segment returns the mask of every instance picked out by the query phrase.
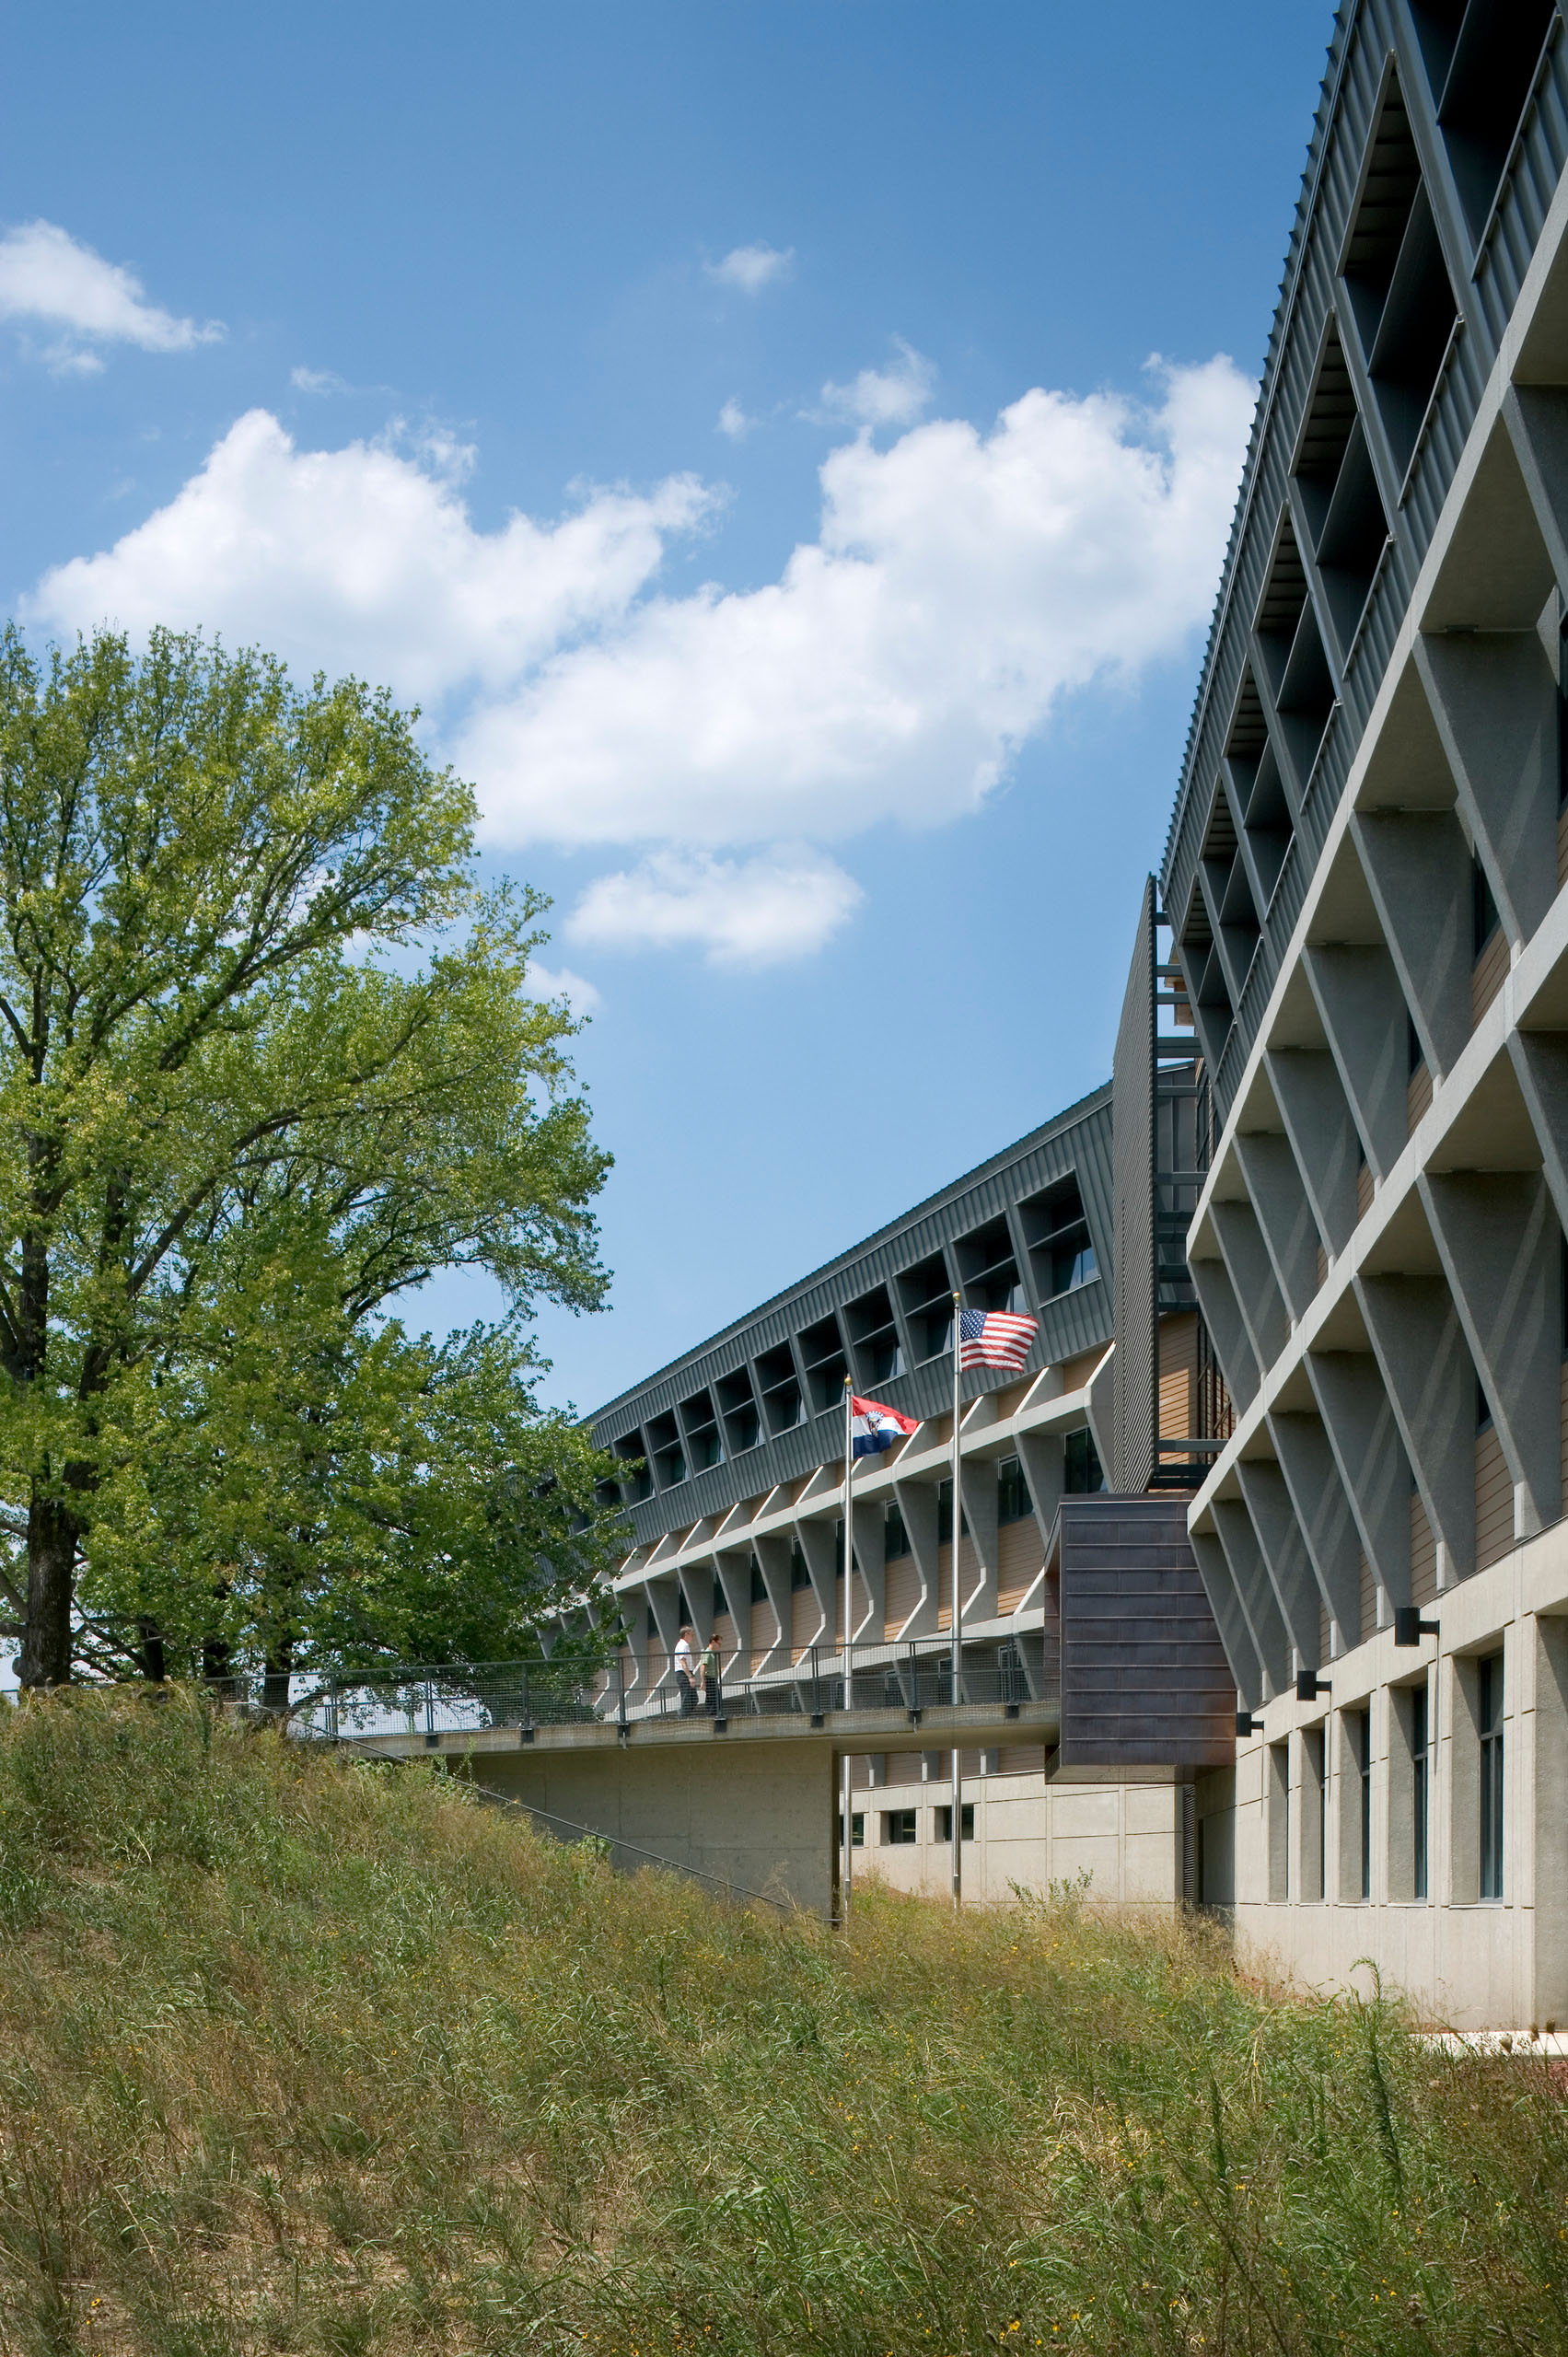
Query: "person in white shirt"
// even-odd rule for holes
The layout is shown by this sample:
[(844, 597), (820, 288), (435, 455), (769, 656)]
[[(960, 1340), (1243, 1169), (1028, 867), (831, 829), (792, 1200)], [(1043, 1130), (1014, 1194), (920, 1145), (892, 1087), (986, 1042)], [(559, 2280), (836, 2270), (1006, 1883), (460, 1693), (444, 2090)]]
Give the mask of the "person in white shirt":
[(679, 1630), (674, 1655), (674, 1666), (679, 1695), (679, 1713), (682, 1717), (694, 1714), (697, 1704), (697, 1688), (693, 1645), (695, 1632), (692, 1627), (683, 1624)]

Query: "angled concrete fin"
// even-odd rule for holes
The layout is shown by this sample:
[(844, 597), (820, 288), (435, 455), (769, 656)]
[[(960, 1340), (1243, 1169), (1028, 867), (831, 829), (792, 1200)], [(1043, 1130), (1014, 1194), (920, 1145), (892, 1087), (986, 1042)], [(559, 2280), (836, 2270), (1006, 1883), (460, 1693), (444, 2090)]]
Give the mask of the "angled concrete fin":
[(755, 1557), (761, 1575), (767, 1598), (776, 1617), (778, 1633), (772, 1645), (763, 1651), (754, 1667), (769, 1668), (788, 1663), (791, 1648), (792, 1613), (792, 1546), (790, 1537), (777, 1532), (757, 1535), (753, 1542)]
[(1543, 1172), (1556, 1205), (1560, 1224), (1568, 1230), (1568, 1034), (1514, 1031), (1508, 1037), (1509, 1052), (1542, 1157)]
[(1376, 1360), (1369, 1353), (1308, 1353), (1307, 1368), (1338, 1469), (1351, 1501), (1360, 1537), (1378, 1590), (1378, 1625), (1388, 1624), (1393, 1608), (1411, 1603), (1410, 1464)]
[(1475, 1563), (1474, 1442), (1476, 1420), (1474, 1368), (1447, 1284), (1440, 1275), (1404, 1274), (1357, 1278), (1356, 1295), (1433, 1533), (1442, 1553), (1439, 1585), (1468, 1576)]
[[(854, 1561), (867, 1598), (865, 1640), (880, 1641), (885, 1624), (886, 1595), (886, 1504), (880, 1498), (870, 1502), (855, 1501), (853, 1508)], [(858, 1633), (852, 1621), (850, 1635)]]
[(1424, 1055), (1434, 1078), (1450, 1071), (1471, 1034), (1472, 921), (1471, 857), (1461, 828), (1452, 812), (1361, 813), (1351, 820), (1363, 866)]
[(1292, 1412), (1272, 1416), (1268, 1422), (1283, 1477), (1322, 1599), (1340, 1639), (1335, 1652), (1348, 1651), (1360, 1642), (1360, 1535), (1321, 1421), (1315, 1415)]
[(1287, 1138), (1276, 1134), (1256, 1133), (1237, 1136), (1236, 1150), (1279, 1287), (1291, 1316), (1304, 1316), (1318, 1290), (1318, 1255), (1321, 1239), (1295, 1154)]
[(1557, 1520), (1561, 1513), (1562, 1230), (1551, 1192), (1539, 1173), (1505, 1172), (1423, 1173), (1419, 1184), (1472, 1357), (1478, 1369), (1516, 1489), (1515, 1536), (1524, 1537)]
[(1019, 1434), (1016, 1444), (1042, 1547), (1048, 1550), (1064, 1484), (1064, 1443), (1058, 1434)]
[(1237, 1602), (1248, 1626), (1261, 1669), (1264, 1701), (1286, 1690), (1291, 1680), (1291, 1651), (1288, 1634), (1247, 1506), (1241, 1500), (1215, 1500), (1212, 1512), (1225, 1555), (1230, 1568)]
[(1245, 1409), (1256, 1395), (1260, 1378), (1257, 1360), (1246, 1329), (1228, 1270), (1219, 1260), (1191, 1260), (1189, 1269), (1228, 1393), (1238, 1409)]
[(908, 1637), (935, 1633), (937, 1627), (939, 1507), (936, 1485), (928, 1480), (900, 1480), (895, 1475), (894, 1492), (923, 1585), (919, 1603), (897, 1633)]
[(819, 1609), (820, 1625), (807, 1642), (831, 1646), (836, 1641), (838, 1521), (825, 1518), (803, 1518), (796, 1527), (797, 1537), (807, 1565), (815, 1601)]
[(751, 1549), (726, 1548), (715, 1553), (715, 1572), (727, 1611), (735, 1630), (738, 1654), (749, 1657), (751, 1645)]
[(1534, 517), (1561, 591), (1568, 596), (1568, 393), (1558, 388), (1514, 385), (1504, 397), (1504, 413)]
[(963, 1464), (963, 1514), (977, 1562), (977, 1576), (961, 1602), (965, 1620), (993, 1620), (997, 1611), (998, 1578), (998, 1461), (993, 1458), (970, 1458)]
[(1225, 1261), (1247, 1336), (1260, 1367), (1269, 1366), (1289, 1341), (1290, 1318), (1274, 1275), (1256, 1213), (1249, 1203), (1218, 1201), (1211, 1205), (1210, 1216)]
[(1237, 1478), (1290, 1643), (1300, 1666), (1316, 1669), (1321, 1663), (1320, 1594), (1292, 1501), (1279, 1465), (1266, 1460), (1242, 1460), (1237, 1467)]
[(1375, 946), (1308, 946), (1303, 960), (1323, 1025), (1374, 1175), (1381, 1181), (1396, 1163), (1407, 1142), (1408, 1078), (1408, 1011), (1394, 964), (1386, 947)]
[(1191, 1538), (1192, 1551), (1237, 1690), (1239, 1703), (1249, 1712), (1260, 1707), (1263, 1700), (1263, 1666), (1239, 1599), (1235, 1580), (1223, 1546), (1215, 1534), (1193, 1533)]
[(1358, 1139), (1342, 1083), (1330, 1053), (1320, 1050), (1285, 1050), (1270, 1052), (1265, 1059), (1267, 1072), (1320, 1230), (1331, 1253), (1338, 1255), (1348, 1241), (1357, 1220)]
[(1516, 632), (1417, 638), (1416, 653), (1458, 786), (1459, 802), (1476, 832), (1476, 846), (1511, 942), (1529, 939), (1557, 893), (1556, 831), (1558, 810), (1558, 690), (1534, 629)]

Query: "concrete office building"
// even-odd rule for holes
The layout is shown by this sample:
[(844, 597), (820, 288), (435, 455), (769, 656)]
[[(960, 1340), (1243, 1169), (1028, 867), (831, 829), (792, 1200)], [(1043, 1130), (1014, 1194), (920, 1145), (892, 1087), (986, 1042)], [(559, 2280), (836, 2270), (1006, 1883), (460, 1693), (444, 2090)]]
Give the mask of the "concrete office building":
[(1230, 1769), (1199, 1782), (1201, 1892), (1233, 1911), (1242, 1948), (1331, 1984), (1367, 1956), (1432, 2012), (1463, 2025), (1568, 2026), (1568, 1539), (1563, 1491), (1568, 1190), (1568, 850), (1562, 714), (1568, 594), (1568, 43), (1553, 0), (1357, 0), (1339, 16), (1160, 885), (1213, 1099), (1212, 1157), (1187, 1240), (1191, 1276), (1234, 1407), (1234, 1429), (1191, 1503), (1190, 1529), (1250, 1727)]
[[(943, 1524), (950, 1297), (1039, 1313), (1040, 1346), (1023, 1380), (968, 1382), (962, 1435), (970, 1527), (958, 1552), (971, 1646), (1061, 1701), (1056, 1744), (974, 1758), (974, 1887), (992, 1896), (1091, 1869), (1098, 1895), (1190, 1895), (1230, 1914), (1243, 1952), (1332, 1985), (1367, 1956), (1433, 2014), (1463, 2025), (1568, 2026), (1568, 0), (1346, 0), (1336, 20), (1246, 469), (1158, 886), (1140, 913), (1111, 1085), (600, 1412), (598, 1436), (649, 1469), (627, 1492), (637, 1544), (619, 1584), (634, 1653), (670, 1643), (679, 1617), (783, 1672), (813, 1643), (935, 1642), (950, 1612), (953, 1540)], [(946, 1887), (945, 1794), (912, 1755), (860, 1763), (864, 1852), (895, 1880)], [(922, 1423), (858, 1494), (850, 1597), (842, 1576), (839, 1398), (844, 1371)], [(1224, 1651), (1189, 1605), (1198, 1574)]]
[[(637, 1541), (615, 1586), (627, 1637), (622, 1671), (634, 1701), (666, 1680), (679, 1624), (716, 1635), (726, 1678), (792, 1679), (805, 1661), (842, 1673), (847, 1626), (856, 1674), (922, 1653), (940, 1666), (950, 1640), (954, 1568), (951, 1485), (951, 1325), (954, 1291), (971, 1307), (1026, 1309), (1040, 1320), (1037, 1345), (1018, 1377), (974, 1369), (962, 1381), (963, 1523), (958, 1557), (966, 1673), (1008, 1670), (1019, 1698), (1061, 1701), (1052, 1739), (971, 1752), (965, 1759), (965, 1885), (979, 1898), (1088, 1874), (1098, 1896), (1169, 1899), (1195, 1894), (1195, 1770), (1230, 1756), (1234, 1692), (1182, 1529), (1179, 1495), (1141, 1504), (1146, 1545), (1117, 1553), (1121, 1570), (1164, 1547), (1175, 1562), (1148, 1580), (1170, 1638), (1154, 1672), (1125, 1638), (1147, 1633), (1139, 1619), (1105, 1632), (1091, 1608), (1116, 1427), (1115, 1273), (1121, 1216), (1107, 1086), (596, 1413), (595, 1437), (635, 1466), (621, 1492)], [(888, 1879), (909, 1888), (947, 1889), (951, 1806), (947, 1754), (893, 1750), (854, 1760), (855, 1848)], [(1148, 1435), (1162, 1417), (1169, 1481), (1191, 1485), (1193, 1445), (1215, 1383), (1200, 1353), (1200, 1322), (1178, 1262), (1157, 1326), (1150, 1297)], [(1141, 1131), (1188, 1164), (1199, 1105), (1191, 1039), (1170, 1045), (1155, 1104), (1152, 897), (1142, 933), (1151, 1050), (1136, 1065), (1148, 1101)], [(843, 1386), (848, 1373), (857, 1388), (920, 1420), (908, 1440), (855, 1469), (852, 1587), (846, 1596), (843, 1535)], [(1157, 1222), (1152, 1173), (1144, 1173), (1134, 1225), (1151, 1240)], [(1178, 1253), (1185, 1209), (1173, 1199), (1163, 1222)], [(1171, 1690), (1168, 1666), (1186, 1647), (1191, 1675)]]

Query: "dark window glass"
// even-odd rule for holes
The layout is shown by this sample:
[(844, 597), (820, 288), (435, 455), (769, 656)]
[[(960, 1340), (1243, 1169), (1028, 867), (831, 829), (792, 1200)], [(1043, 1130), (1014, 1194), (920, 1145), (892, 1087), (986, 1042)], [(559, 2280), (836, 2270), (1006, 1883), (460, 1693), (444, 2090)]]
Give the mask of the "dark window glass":
[[(950, 1843), (952, 1837), (952, 1809), (950, 1804), (936, 1807), (936, 1839), (943, 1843)], [(974, 1837), (974, 1803), (966, 1802), (961, 1805), (962, 1840), (971, 1840)]]
[(883, 1840), (886, 1844), (894, 1845), (913, 1844), (917, 1841), (916, 1812), (914, 1808), (883, 1812)]
[(1429, 1702), (1427, 1687), (1424, 1682), (1411, 1691), (1411, 1736), (1412, 1766), (1412, 1801), (1413, 1897), (1424, 1900), (1428, 1895), (1428, 1832), (1430, 1781)]
[[(865, 1831), (865, 1819), (862, 1812), (856, 1811), (851, 1815), (851, 1847), (857, 1848), (864, 1846)], [(842, 1851), (843, 1829), (843, 1817), (841, 1809), (837, 1818), (837, 1844)]]
[(752, 1558), (750, 1576), (750, 1599), (753, 1605), (767, 1601), (767, 1592), (761, 1567), (755, 1557)]
[(1064, 1490), (1067, 1494), (1095, 1494), (1104, 1491), (1106, 1483), (1092, 1435), (1086, 1426), (1068, 1433), (1064, 1437)]
[(1472, 954), (1478, 958), (1499, 925), (1500, 918), (1484, 869), (1479, 858), (1472, 858)]
[(889, 1561), (909, 1555), (912, 1551), (900, 1511), (896, 1504), (890, 1504), (887, 1509), (885, 1527), (885, 1556)]
[(1016, 1456), (1003, 1459), (998, 1469), (998, 1522), (1003, 1525), (1027, 1519), (1032, 1512), (1032, 1504), (1020, 1461)]
[(791, 1592), (807, 1588), (810, 1584), (809, 1573), (804, 1555), (798, 1545), (792, 1547), (791, 1561)]
[(1503, 1655), (1498, 1653), (1477, 1663), (1478, 1719), (1480, 1736), (1480, 1897), (1483, 1899), (1502, 1899), (1504, 1893), (1504, 1785)]
[(1059, 1295), (1086, 1283), (1098, 1273), (1095, 1250), (1090, 1243), (1060, 1247), (1052, 1254), (1052, 1295)]
[[(953, 1494), (952, 1484), (949, 1480), (938, 1486), (938, 1544), (950, 1544), (952, 1538), (952, 1515)], [(970, 1522), (966, 1509), (963, 1517), (963, 1532), (966, 1537), (970, 1535)]]

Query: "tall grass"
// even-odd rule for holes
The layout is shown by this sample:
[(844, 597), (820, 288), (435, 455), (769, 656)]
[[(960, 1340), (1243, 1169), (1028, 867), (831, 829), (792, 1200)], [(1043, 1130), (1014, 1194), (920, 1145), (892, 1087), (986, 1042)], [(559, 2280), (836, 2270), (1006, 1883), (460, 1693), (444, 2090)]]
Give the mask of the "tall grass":
[(951, 1920), (923, 1903), (865, 1891), (849, 1946), (813, 1922), (762, 1920), (657, 1875), (630, 1880), (480, 1805), (434, 1771), (352, 1769), (226, 1726), (192, 1697), (151, 1703), (65, 1696), (10, 1715), (0, 1738), (0, 2344), (8, 2352), (448, 2351), (768, 2352), (768, 2357), (1060, 2349), (1146, 2352), (1558, 2350), (1568, 2346), (1568, 2144), (1560, 2094), (1546, 2067), (1434, 2058), (1398, 2006), (1302, 2003), (1245, 1985), (1202, 1924), (1108, 1924), (1066, 1903)]

